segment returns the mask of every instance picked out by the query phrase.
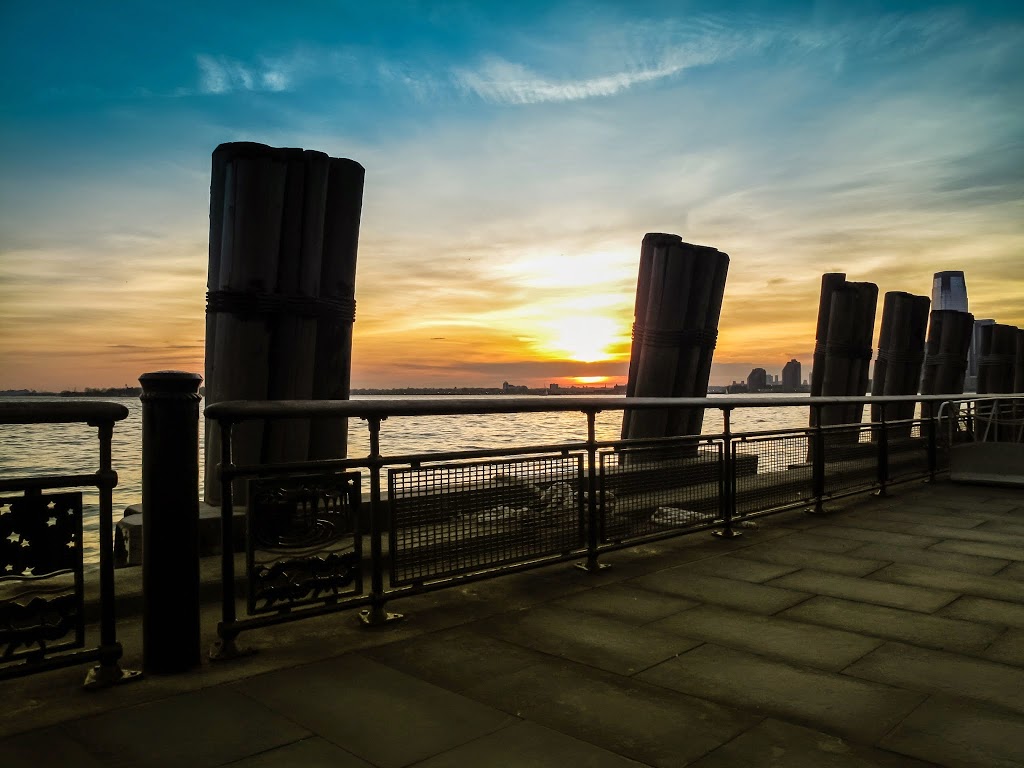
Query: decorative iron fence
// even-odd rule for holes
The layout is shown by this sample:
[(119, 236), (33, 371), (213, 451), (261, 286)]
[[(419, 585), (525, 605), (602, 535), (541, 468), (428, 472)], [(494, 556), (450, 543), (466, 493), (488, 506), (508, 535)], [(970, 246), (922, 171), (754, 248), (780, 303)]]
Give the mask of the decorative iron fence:
[[(86, 688), (102, 687), (138, 677), (138, 672), (122, 670), (118, 663), (123, 651), (116, 637), (112, 523), (112, 491), (118, 479), (111, 465), (111, 443), (114, 424), (129, 415), (125, 407), (115, 403), (70, 401), (55, 403), (0, 403), (0, 425), (27, 425), (51, 423), (84, 424), (97, 428), (99, 445), (98, 470), (92, 474), (0, 478), (0, 551), (0, 679), (21, 676), (44, 670), (98, 661), (86, 677)], [(99, 573), (100, 623), (98, 645), (86, 649), (85, 596), (86, 577), (83, 560), (82, 491), (43, 493), (48, 490), (97, 487), (99, 498)]]
[[(379, 624), (394, 618), (384, 607), (392, 599), (545, 564), (584, 558), (583, 568), (596, 570), (602, 554), (643, 542), (712, 529), (721, 536), (737, 536), (740, 520), (802, 507), (819, 514), (828, 500), (871, 490), (883, 495), (890, 484), (935, 476), (946, 468), (946, 426), (938, 420), (954, 418), (963, 430), (971, 427), (961, 412), (935, 407), (949, 396), (862, 398), (675, 398), (548, 397), (427, 400), (224, 402), (208, 406), (205, 416), (218, 422), (224, 436), (219, 474), (222, 493), (222, 613), (214, 659), (238, 655), (235, 639), (244, 630), (361, 606), (364, 623)], [(499, 414), (554, 411), (579, 412), (585, 419), (585, 441), (515, 447), (514, 435), (502, 448), (392, 455), (381, 454), (380, 427), (383, 419), (432, 415)], [(264, 418), (363, 418), (369, 432), (369, 455), (360, 458), (237, 466), (232, 463), (232, 428), (239, 423)], [(598, 441), (595, 437), (595, 414), (626, 409), (707, 408), (723, 411), (723, 433), (658, 439)], [(850, 425), (733, 433), (729, 416), (737, 408), (786, 407), (812, 409), (868, 403), (879, 406), (880, 421)], [(248, 598), (243, 605), (236, 601), (232, 484), (250, 480), (247, 572)], [(928, 403), (926, 418), (886, 421), (886, 403)], [(263, 547), (275, 551), (276, 560), (258, 560), (254, 553)]]

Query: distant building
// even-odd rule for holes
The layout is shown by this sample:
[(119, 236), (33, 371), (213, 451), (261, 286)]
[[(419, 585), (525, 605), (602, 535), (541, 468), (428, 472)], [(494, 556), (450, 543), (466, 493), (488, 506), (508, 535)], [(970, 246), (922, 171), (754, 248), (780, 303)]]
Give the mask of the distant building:
[(942, 271), (934, 274), (933, 281), (931, 310), (953, 310), (963, 312), (968, 312), (968, 300), (965, 280), (963, 271)]
[(763, 391), (768, 389), (767, 374), (764, 368), (754, 368), (747, 377), (747, 388), (749, 392)]
[(802, 379), (801, 378), (802, 367), (800, 362), (796, 359), (792, 359), (782, 368), (782, 387), (784, 392), (797, 392), (800, 388)]

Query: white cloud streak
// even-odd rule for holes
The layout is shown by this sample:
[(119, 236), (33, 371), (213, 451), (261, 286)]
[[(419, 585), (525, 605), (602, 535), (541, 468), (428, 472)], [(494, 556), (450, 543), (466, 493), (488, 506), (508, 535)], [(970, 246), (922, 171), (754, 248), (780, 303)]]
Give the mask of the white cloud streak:
[(287, 69), (279, 62), (266, 61), (256, 68), (229, 57), (201, 54), (196, 56), (196, 62), (199, 69), (199, 89), (202, 93), (218, 95), (239, 91), (265, 91), (278, 92), (288, 90), (291, 85), (291, 77)]

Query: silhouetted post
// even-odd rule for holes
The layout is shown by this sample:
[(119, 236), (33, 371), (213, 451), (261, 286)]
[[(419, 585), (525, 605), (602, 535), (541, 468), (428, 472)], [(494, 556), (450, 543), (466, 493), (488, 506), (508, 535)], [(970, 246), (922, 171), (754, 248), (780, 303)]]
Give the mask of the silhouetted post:
[(145, 672), (168, 673), (185, 671), (200, 664), (198, 428), (201, 375), (176, 371), (144, 373), (139, 380), (142, 386), (142, 415), (143, 593), (143, 652)]
[[(267, 399), (273, 400), (312, 399), (314, 384), (314, 364), (317, 330), (317, 318), (313, 310), (320, 286), (323, 234), (330, 158), (324, 153), (309, 150), (289, 156), (276, 287), (284, 308), (272, 328)], [(272, 463), (305, 459), (308, 454), (310, 423), (304, 419), (279, 419), (267, 421), (262, 459)]]
[[(713, 248), (685, 243), (676, 234), (648, 233), (643, 240), (637, 291), (633, 340), (627, 395), (639, 397), (702, 397), (706, 394), (728, 268), (729, 256)], [(699, 434), (703, 419), (703, 408), (624, 412), (622, 432), (624, 439)]]
[[(350, 394), (351, 354), (353, 326), (355, 315), (355, 282), (357, 251), (365, 170), (354, 160), (331, 158), (325, 213), (313, 387), (313, 399), (348, 399)], [(318, 419), (310, 426), (309, 459), (345, 458), (347, 454), (347, 418), (335, 419)]]
[[(344, 399), (348, 397), (354, 300), (355, 262), (363, 184), (363, 167), (351, 160), (330, 158), (323, 153), (244, 142), (223, 144), (214, 151), (211, 179), (211, 221), (207, 316), (206, 403), (228, 400), (309, 399)], [(310, 458), (343, 458), (346, 454), (346, 419), (310, 423), (305, 420), (252, 420), (236, 425), (234, 455), (237, 464), (298, 461)], [(206, 466), (215, 467), (220, 455), (219, 425), (208, 421), (206, 435)], [(205, 501), (219, 505), (220, 487), (215, 472), (206, 473)], [(246, 483), (233, 484), (234, 502), (246, 503)]]
[[(920, 383), (924, 352), (930, 299), (925, 296), (917, 296), (904, 292), (887, 292), (884, 297), (882, 319), (871, 389), (872, 396), (896, 396), (917, 394)], [(904, 403), (892, 403), (885, 407), (888, 421), (912, 420), (914, 413), (914, 402)], [(905, 438), (910, 436), (911, 426), (907, 424), (891, 427), (891, 437)], [(879, 405), (872, 405), (871, 422), (881, 421), (881, 409)]]
[[(977, 393), (984, 394), (1012, 393), (1014, 389), (1017, 340), (1020, 332), (1018, 327), (996, 323), (982, 328)], [(989, 421), (998, 416), (997, 424), (985, 425), (979, 430), (991, 440), (996, 441), (1007, 438), (1013, 431), (1000, 422), (1010, 417), (1013, 410), (1004, 404), (986, 405), (979, 404), (979, 421)]]
[[(832, 298), (835, 291), (845, 283), (846, 273), (827, 273), (822, 276), (815, 336), (815, 344), (810, 381), (811, 395), (815, 397), (822, 396), (825, 373), (826, 346), (828, 341), (829, 320), (831, 315)], [(816, 420), (820, 415), (820, 408), (812, 408), (810, 414), (810, 423), (812, 427), (817, 426)]]
[[(921, 389), (921, 394), (962, 394), (968, 354), (974, 325), (973, 314), (950, 310), (932, 310), (930, 319)], [(922, 416), (929, 420), (939, 407), (930, 403), (922, 403)]]

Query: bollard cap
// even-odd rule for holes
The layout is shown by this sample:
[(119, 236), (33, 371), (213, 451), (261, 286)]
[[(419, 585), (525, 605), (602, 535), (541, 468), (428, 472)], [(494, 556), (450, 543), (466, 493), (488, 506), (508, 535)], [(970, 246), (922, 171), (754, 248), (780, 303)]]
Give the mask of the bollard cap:
[(143, 390), (143, 395), (160, 393), (165, 394), (196, 395), (203, 378), (200, 374), (182, 371), (167, 370), (145, 373), (138, 378)]

